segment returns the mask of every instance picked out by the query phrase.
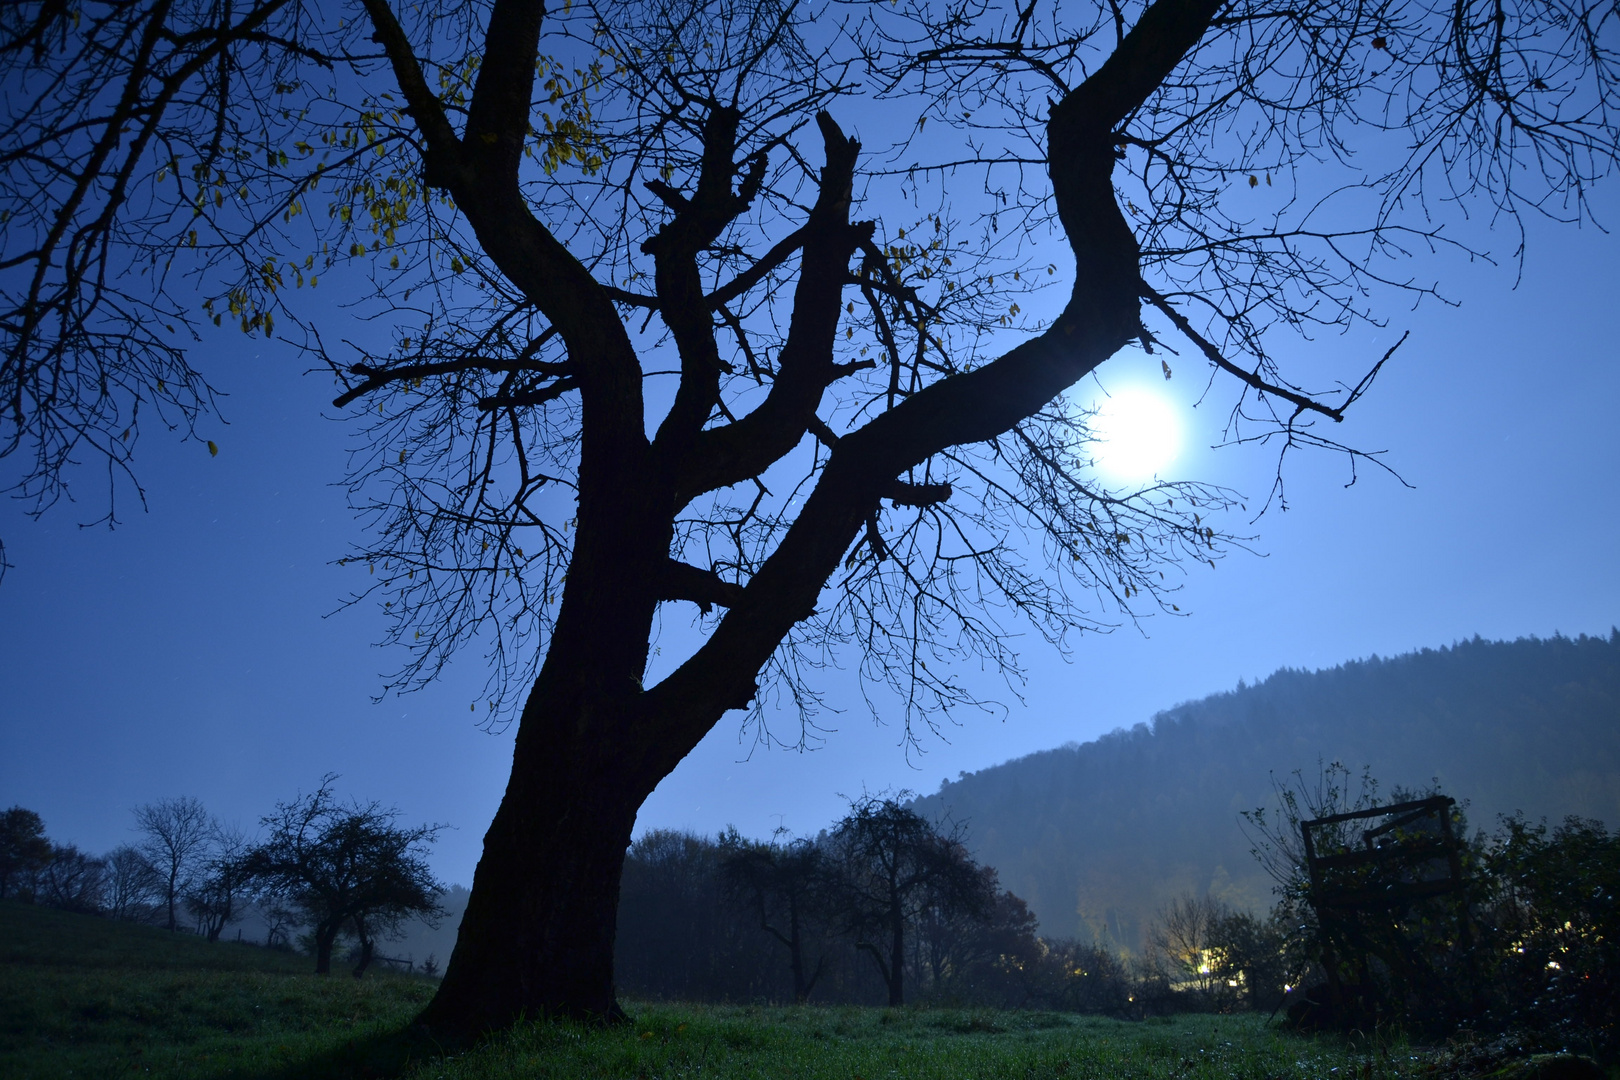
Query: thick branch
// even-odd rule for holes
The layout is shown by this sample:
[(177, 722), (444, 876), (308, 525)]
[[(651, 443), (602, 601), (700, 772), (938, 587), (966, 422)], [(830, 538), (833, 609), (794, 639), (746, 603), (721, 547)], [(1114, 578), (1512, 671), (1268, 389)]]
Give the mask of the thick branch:
[(468, 112), (464, 146), (465, 155), (484, 168), (516, 175), (531, 125), (538, 39), (545, 12), (544, 0), (497, 0), (491, 12), (485, 38), (485, 49)]
[(826, 154), (818, 198), (802, 231), (805, 238), (787, 339), (779, 355), (778, 370), (766, 400), (746, 416), (726, 426), (701, 432), (677, 482), (676, 505), (684, 505), (700, 493), (748, 480), (797, 445), (807, 431), (826, 387), (841, 375), (832, 358), (844, 284), (851, 256), (872, 232), (871, 223), (849, 224), (854, 169), (861, 144), (845, 135), (826, 112), (817, 114)]
[(364, 379), (362, 383), (350, 388), (333, 400), (334, 407), (343, 407), (357, 398), (399, 380), (422, 378), (468, 371), (507, 372), (531, 372), (544, 375), (564, 375), (574, 370), (570, 362), (537, 362), (531, 359), (538, 346), (555, 334), (554, 328), (548, 328), (517, 358), (507, 359), (479, 356), (465, 357), (454, 360), (383, 367), (361, 364), (350, 366), (349, 372)]
[(953, 492), (952, 484), (946, 483), (920, 484), (900, 481), (896, 481), (884, 491), (884, 496), (890, 498), (895, 507), (909, 507), (924, 508), (949, 500)]
[(578, 389), (579, 383), (575, 378), (564, 377), (542, 387), (520, 391), (513, 393), (482, 398), (476, 403), (479, 410), (487, 412), (510, 407), (530, 407), (552, 401), (571, 391)]
[(427, 144), (428, 170), (431, 181), (434, 158), (453, 160), (458, 156), (460, 144), (437, 98), (429, 88), (421, 70), (420, 64), (404, 31), (385, 0), (362, 0), (375, 30), (374, 37), (384, 48), (406, 102), (408, 112)]
[(707, 297), (707, 301), (712, 308), (717, 308), (748, 291), (804, 244), (806, 231), (801, 227), (779, 241), (751, 266), (725, 285), (717, 289)]
[(731, 607), (741, 599), (744, 590), (742, 586), (723, 580), (715, 571), (702, 569), (670, 558), (664, 565), (658, 580), (659, 598), (663, 600), (684, 600), (696, 603), (705, 614), (715, 605)]
[(748, 208), (763, 178), (764, 156), (753, 156), (738, 191), (734, 195), (731, 184), (739, 169), (735, 160), (740, 110), (718, 105), (711, 108), (704, 124), (702, 160), (695, 192), (689, 197), (656, 180), (645, 184), (676, 212), (642, 248), (654, 256), (658, 308), (676, 343), (683, 370), (673, 405), (661, 424), (655, 442), (655, 453), (671, 464), (682, 459), (719, 402), (719, 380), (722, 367), (711, 309), (703, 293), (697, 255), (714, 243), (727, 226)]
[[(888, 487), (900, 476), (950, 446), (998, 438), (1140, 334), (1138, 246), (1116, 202), (1110, 177), (1116, 160), (1110, 132), (1166, 79), (1204, 32), (1220, 4), (1214, 0), (1156, 0), (1097, 72), (1055, 107), (1048, 128), (1054, 196), (1078, 263), (1071, 300), (1049, 330), (979, 369), (943, 378), (838, 440), (812, 493), (781, 543), (752, 578), (742, 598), (699, 651), (647, 695), (646, 723), (667, 728), (652, 740), (667, 745), (692, 746), (747, 687), (795, 622), (813, 615), (815, 599)], [(666, 770), (676, 764), (653, 753), (647, 765)]]

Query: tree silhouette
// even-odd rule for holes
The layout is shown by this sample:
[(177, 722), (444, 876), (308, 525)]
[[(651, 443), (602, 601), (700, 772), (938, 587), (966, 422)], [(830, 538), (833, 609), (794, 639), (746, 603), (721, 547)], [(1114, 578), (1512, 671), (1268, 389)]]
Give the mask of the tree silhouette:
[(242, 915), (241, 909), (251, 884), (246, 861), (250, 846), (248, 838), (240, 829), (215, 822), (212, 829), (211, 850), (185, 896), (186, 906), (196, 919), (200, 930), (209, 941), (217, 941), (226, 927)]
[(936, 921), (949, 921), (953, 915), (983, 916), (989, 912), (996, 898), (995, 880), (969, 858), (956, 833), (946, 833), (902, 804), (905, 794), (893, 798), (863, 797), (852, 804), (850, 813), (835, 826), (831, 834), (837, 862), (836, 905), (849, 931), (857, 936), (857, 946), (871, 958), (888, 989), (889, 1006), (905, 1004), (906, 933), (926, 912)]
[(199, 800), (187, 795), (143, 805), (133, 812), (136, 830), (141, 833), (138, 849), (159, 876), (166, 928), (172, 932), (178, 928), (178, 910), (183, 897), (203, 870), (216, 834), (216, 825)]
[[(218, 7), (143, 0), (121, 4), (14, 3), (0, 12), (0, 60), (6, 81), (0, 259), (0, 454), (20, 464), (19, 492), (39, 511), (61, 496), (70, 460), (92, 458), (123, 476), (142, 421), (189, 429), (211, 396), (184, 346), (207, 323), (287, 336), (332, 368), (365, 433), (350, 484), (374, 530), (352, 562), (410, 656), (391, 687), (416, 686), (470, 642), (493, 654), (488, 716), (519, 715), (513, 769), (429, 1023), (442, 1031), (482, 1032), (526, 1013), (613, 1017), (613, 910), (636, 808), (728, 710), (750, 708), (763, 739), (768, 706), (785, 697), (811, 722), (817, 667), (848, 646), (865, 681), (892, 688), (908, 729), (976, 699), (953, 665), (972, 656), (1016, 672), (1006, 633), (1020, 619), (1048, 638), (1173, 604), (1164, 570), (1218, 556), (1214, 511), (1232, 496), (1195, 483), (1108, 490), (1093, 473), (1084, 416), (1063, 393), (1127, 347), (1179, 339), (1233, 388), (1232, 440), (1338, 447), (1323, 431), (1366, 393), (1389, 354), (1314, 396), (1279, 363), (1284, 335), (1375, 322), (1370, 296), (1434, 291), (1391, 260), (1452, 243), (1442, 220), (1456, 206), (1580, 215), (1586, 184), (1613, 167), (1618, 79), (1599, 0), (1310, 3), (1275, 9), (1260, 0), (1164, 0), (1066, 7), (949, 1), (805, 6), (780, 0), (581, 2), (551, 13), (536, 0), (329, 7), (259, 0)], [(368, 272), (377, 333), (334, 337), (309, 292), (350, 264)], [(654, 678), (653, 628), (660, 604), (695, 603), (701, 646)], [(1045, 319), (1027, 311), (1035, 281), (1060, 279), (1069, 293)], [(857, 117), (892, 144), (870, 154), (845, 129)], [(1236, 200), (1281, 187), (1263, 211)], [(1046, 237), (1068, 249), (1049, 260), (1031, 246)]]
[(330, 974), (332, 950), (341, 933), (353, 931), (362, 949), (354, 974), (360, 978), (372, 958), (375, 941), (410, 916), (434, 919), (440, 912), (437, 898), (445, 888), (435, 880), (425, 862), (426, 850), (441, 826), (396, 827), (397, 812), (375, 803), (342, 805), (332, 794), (336, 776), (328, 775), (313, 793), (280, 804), (261, 821), (269, 835), (244, 858), (245, 871), (268, 893), (291, 902), (312, 928), (316, 954), (316, 974)]
[(52, 846), (44, 831), (43, 821), (38, 813), (19, 806), (14, 806), (0, 814), (0, 899), (15, 895), (32, 881), (33, 875), (48, 864), (52, 856)]
[(815, 927), (827, 919), (829, 883), (824, 851), (810, 838), (750, 842), (734, 835), (726, 837), (723, 871), (733, 886), (745, 897), (761, 928), (788, 950), (795, 1002), (806, 1003), (825, 967), (825, 954), (818, 956), (812, 969), (806, 956)]

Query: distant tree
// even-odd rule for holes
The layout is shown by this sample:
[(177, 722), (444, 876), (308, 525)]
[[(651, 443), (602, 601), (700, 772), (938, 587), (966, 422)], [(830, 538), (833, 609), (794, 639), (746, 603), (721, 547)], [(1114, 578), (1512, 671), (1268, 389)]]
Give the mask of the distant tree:
[(928, 974), (930, 994), (941, 1001), (964, 1001), (1010, 1008), (1022, 1007), (1037, 991), (1037, 965), (1044, 950), (1037, 937), (1038, 921), (1022, 898), (1000, 887), (998, 874), (993, 867), (978, 866), (979, 881), (967, 904), (959, 897), (945, 896), (923, 906), (917, 919), (919, 967)]
[(297, 925), (297, 912), (287, 898), (268, 888), (256, 888), (254, 892), (255, 907), (266, 926), (266, 947), (291, 950), (293, 941), (293, 932)]
[(110, 917), (122, 920), (143, 922), (151, 919), (156, 911), (161, 910), (164, 893), (162, 878), (143, 853), (135, 846), (125, 844), (114, 849), (103, 859), (106, 869), (104, 900), (104, 911)]
[(1147, 934), (1148, 956), (1174, 987), (1209, 993), (1217, 981), (1215, 961), (1211, 954), (1212, 934), (1217, 924), (1232, 914), (1231, 909), (1215, 898), (1188, 893), (1174, 899), (1159, 910)]
[(161, 878), (167, 930), (178, 930), (178, 915), (182, 900), (207, 857), (213, 840), (215, 825), (200, 801), (192, 797), (184, 796), (143, 805), (134, 811), (137, 832), (143, 835), (137, 845)]
[(35, 872), (33, 889), (36, 902), (64, 910), (88, 914), (97, 913), (102, 909), (105, 869), (102, 861), (79, 850), (75, 845), (53, 845), (50, 860)]
[(865, 796), (851, 803), (851, 812), (831, 830), (831, 851), (836, 863), (836, 902), (846, 930), (856, 936), (856, 946), (870, 957), (887, 988), (889, 1005), (898, 1006), (905, 1002), (906, 933), (924, 910), (982, 911), (989, 901), (980, 869), (968, 856), (957, 831), (946, 832), (902, 804), (909, 791), (890, 797)]
[(1118, 954), (1098, 944), (1063, 938), (1044, 940), (1045, 953), (1041, 960), (1038, 1000), (1044, 1007), (1083, 1013), (1123, 1016), (1128, 1014), (1134, 1002), (1134, 980), (1126, 963)]
[(350, 928), (358, 947), (351, 973), (357, 979), (362, 977), (374, 959), (377, 942), (396, 939), (403, 935), (405, 922), (410, 919), (420, 919), (436, 930), (439, 918), (446, 913), (436, 900), (442, 889), (437, 889), (431, 894), (432, 908), (424, 908), (415, 903), (402, 903), (397, 900), (385, 906), (359, 912), (351, 919)]
[(427, 849), (443, 826), (431, 825), (403, 828), (395, 825), (399, 813), (376, 802), (340, 804), (332, 792), (337, 776), (328, 774), (314, 792), (277, 805), (275, 812), (261, 819), (269, 835), (246, 856), (245, 869), (266, 892), (289, 901), (311, 928), (318, 975), (330, 973), (332, 949), (341, 934), (352, 931), (360, 941), (361, 953), (355, 975), (361, 975), (369, 963), (377, 934), (385, 934), (402, 919), (413, 915), (432, 920), (441, 912), (437, 899), (445, 887), (435, 880), (426, 863)]
[(829, 894), (825, 853), (813, 840), (802, 838), (765, 843), (747, 841), (734, 835), (723, 861), (723, 870), (732, 886), (742, 895), (762, 930), (788, 950), (795, 1002), (806, 1002), (825, 969), (826, 952), (819, 952), (812, 970), (806, 957), (812, 925), (822, 921)]
[(0, 899), (16, 895), (32, 880), (32, 875), (50, 862), (52, 849), (39, 814), (18, 806), (14, 806), (0, 814)]
[(1285, 987), (1297, 976), (1297, 958), (1289, 946), (1289, 921), (1285, 912), (1275, 911), (1265, 918), (1250, 912), (1228, 909), (1209, 924), (1207, 934), (1209, 962), (1217, 999), (1223, 1005), (1243, 1000), (1253, 1009), (1273, 1009), (1283, 997)]
[(770, 995), (780, 965), (776, 942), (760, 929), (751, 908), (729, 884), (722, 868), (730, 852), (743, 841), (730, 832), (717, 839), (680, 830), (651, 830), (636, 840), (628, 850), (617, 914), (621, 928), (616, 945), (621, 984), (638, 996), (691, 1000), (749, 1000)]
[(241, 907), (251, 882), (246, 857), (250, 849), (249, 841), (239, 828), (214, 823), (209, 854), (193, 877), (185, 895), (185, 905), (196, 920), (199, 930), (211, 941), (217, 941), (227, 925), (241, 917)]

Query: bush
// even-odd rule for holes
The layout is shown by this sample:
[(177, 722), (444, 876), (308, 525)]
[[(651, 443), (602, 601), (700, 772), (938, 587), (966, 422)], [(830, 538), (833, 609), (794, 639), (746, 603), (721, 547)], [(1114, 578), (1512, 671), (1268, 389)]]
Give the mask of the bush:
[(1503, 1022), (1545, 1033), (1574, 1046), (1586, 1042), (1597, 1055), (1611, 1059), (1620, 1056), (1620, 856), (1620, 833), (1610, 834), (1600, 822), (1571, 817), (1549, 832), (1546, 823), (1534, 824), (1517, 817), (1505, 819), (1485, 862), (1494, 891), (1483, 914), (1497, 995), (1494, 1009)]

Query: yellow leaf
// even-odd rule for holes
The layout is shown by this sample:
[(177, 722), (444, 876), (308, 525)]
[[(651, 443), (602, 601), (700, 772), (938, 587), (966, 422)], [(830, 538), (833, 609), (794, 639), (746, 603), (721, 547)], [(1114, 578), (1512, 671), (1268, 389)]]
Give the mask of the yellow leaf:
[(1248, 180), (1250, 188), (1258, 187), (1260, 181), (1256, 175), (1249, 175)]
[(211, 456), (217, 456), (219, 450), (217, 444), (211, 440), (206, 443), (209, 452)]

